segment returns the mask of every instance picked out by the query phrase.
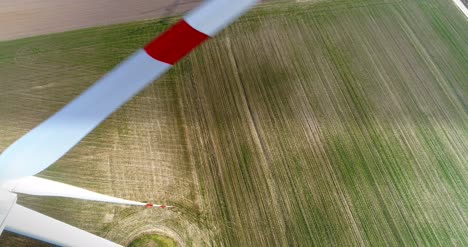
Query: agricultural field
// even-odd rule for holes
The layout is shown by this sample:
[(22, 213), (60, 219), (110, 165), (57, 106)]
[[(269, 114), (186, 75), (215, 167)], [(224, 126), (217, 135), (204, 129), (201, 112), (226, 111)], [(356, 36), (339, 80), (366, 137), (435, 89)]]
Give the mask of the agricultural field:
[[(124, 245), (146, 234), (169, 237), (181, 246), (438, 246), (468, 246), (468, 21), (451, 0), (334, 0), (330, 1), (287, 1), (262, 4), (218, 36), (206, 43), (155, 83), (114, 114), (62, 159), (39, 176), (127, 199), (174, 205), (172, 210), (146, 209), (68, 199), (19, 196), (19, 202), (23, 205)], [(165, 18), (158, 20), (137, 22), (0, 42), (0, 151), (59, 109), (123, 59), (179, 18)], [(4, 232), (0, 239), (0, 246), (42, 246), (39, 242)]]
[(173, 247), (177, 246), (177, 243), (173, 240), (167, 237), (156, 235), (146, 235), (133, 241), (129, 246), (130, 247), (145, 247), (149, 246), (156, 247)]

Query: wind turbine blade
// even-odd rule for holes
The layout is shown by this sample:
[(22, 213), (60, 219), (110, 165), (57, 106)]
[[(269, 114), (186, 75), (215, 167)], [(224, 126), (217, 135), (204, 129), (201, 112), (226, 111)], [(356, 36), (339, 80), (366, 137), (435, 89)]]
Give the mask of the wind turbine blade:
[(8, 216), (5, 230), (60, 246), (80, 246), (87, 247), (91, 246), (110, 247), (121, 246), (110, 241), (92, 234), (85, 231), (49, 217), (29, 209), (17, 204), (15, 204), (11, 210), (9, 216)]
[(135, 53), (74, 100), (44, 122), (15, 142), (0, 155), (0, 181), (35, 175), (51, 165), (64, 155), (111, 114), (149, 84), (168, 70), (174, 64), (209, 37), (214, 35), (255, 4), (258, 0), (208, 0), (198, 8), (191, 12), (181, 21), (145, 47)]
[(79, 199), (126, 205), (140, 206), (149, 207), (170, 208), (171, 206), (160, 205), (144, 203), (130, 200), (127, 200), (98, 193), (74, 186), (37, 177), (30, 176), (19, 179), (7, 181), (0, 185), (2, 189), (15, 193), (25, 194), (39, 196), (45, 196), (62, 197)]
[(25, 135), (4, 151), (0, 157), (0, 180), (12, 179), (21, 177), (34, 175), (45, 169), (58, 160), (114, 111), (157, 77), (163, 74), (171, 66), (151, 58), (145, 52), (140, 50), (133, 55), (58, 112)]
[(5, 226), (7, 217), (9, 213), (13, 206), (16, 202), (16, 195), (7, 191), (3, 190), (0, 189), (0, 234), (1, 234)]

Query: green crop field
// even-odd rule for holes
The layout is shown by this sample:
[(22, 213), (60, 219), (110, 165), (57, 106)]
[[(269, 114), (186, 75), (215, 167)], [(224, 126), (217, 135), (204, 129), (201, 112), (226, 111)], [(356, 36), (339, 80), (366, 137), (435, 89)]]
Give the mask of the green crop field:
[[(335, 0), (285, 2), (262, 4), (218, 36), (205, 44), (117, 112), (68, 154), (40, 176), (127, 199), (174, 205), (172, 210), (146, 209), (67, 199), (20, 196), (21, 204), (126, 246), (146, 232), (166, 236), (184, 246), (468, 246), (468, 20), (450, 0)], [(0, 43), (0, 151), (59, 109), (132, 52), (178, 19), (157, 20), (94, 28)], [(39, 246), (37, 242), (4, 232), (0, 239), (1, 246)]]
[(163, 236), (155, 235), (145, 235), (144, 237), (138, 238), (132, 242), (129, 246), (130, 247), (176, 247), (177, 245), (175, 241), (169, 238)]

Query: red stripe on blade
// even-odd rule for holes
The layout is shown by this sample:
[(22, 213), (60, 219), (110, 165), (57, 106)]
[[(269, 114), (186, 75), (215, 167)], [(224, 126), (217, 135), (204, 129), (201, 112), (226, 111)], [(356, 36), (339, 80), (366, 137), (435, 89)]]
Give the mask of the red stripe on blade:
[(196, 30), (183, 20), (182, 20), (160, 36), (154, 40), (145, 47), (146, 52), (152, 57), (157, 60), (173, 65), (201, 43), (206, 40), (209, 36)]

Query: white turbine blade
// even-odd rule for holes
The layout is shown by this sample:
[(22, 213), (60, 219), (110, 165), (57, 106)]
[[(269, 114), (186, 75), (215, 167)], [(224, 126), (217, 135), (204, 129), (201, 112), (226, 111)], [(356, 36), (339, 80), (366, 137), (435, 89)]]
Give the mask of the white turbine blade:
[(146, 86), (167, 71), (174, 64), (209, 37), (214, 35), (255, 4), (258, 0), (209, 0), (191, 12), (180, 22), (149, 44), (144, 49), (137, 52), (100, 80), (90, 88), (54, 115), (28, 133), (13, 144), (0, 155), (0, 181), (34, 175), (47, 168), (64, 155), (106, 118)]
[(1, 188), (9, 191), (15, 193), (25, 194), (39, 196), (45, 196), (62, 197), (79, 199), (126, 205), (141, 206), (150, 208), (154, 207), (165, 208), (171, 208), (171, 206), (152, 204), (123, 199), (98, 193), (74, 186), (37, 177), (30, 176), (19, 179), (7, 181), (1, 184)]
[(16, 195), (5, 190), (0, 189), (0, 234), (1, 234), (5, 226), (7, 217), (14, 204), (16, 203)]
[(107, 247), (112, 247), (121, 246), (110, 241), (92, 234), (85, 231), (49, 217), (24, 207), (17, 204), (15, 204), (11, 210), (9, 216), (8, 216), (5, 230), (50, 243), (56, 245), (61, 246), (88, 247), (92, 246)]
[(463, 0), (453, 0), (453, 1), (461, 11), (462, 11), (466, 18), (468, 18), (468, 9), (466, 5), (461, 1)]
[(0, 155), (0, 180), (12, 179), (21, 177), (34, 175), (45, 169), (58, 160), (114, 111), (150, 83), (169, 69), (171, 65), (154, 60), (141, 49), (90, 88), (54, 115), (45, 121), (18, 140)]
[(257, 0), (209, 0), (204, 2), (201, 6), (193, 11), (189, 12), (184, 18), (192, 27), (205, 34), (212, 37), (234, 21), (259, 1)]

